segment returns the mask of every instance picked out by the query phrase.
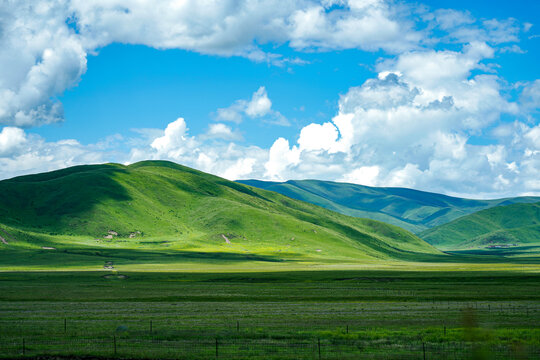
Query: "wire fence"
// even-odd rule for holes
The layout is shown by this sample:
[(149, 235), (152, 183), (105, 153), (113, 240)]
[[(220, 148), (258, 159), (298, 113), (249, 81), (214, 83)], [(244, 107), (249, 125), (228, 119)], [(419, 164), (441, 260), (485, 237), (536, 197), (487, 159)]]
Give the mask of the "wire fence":
[(415, 342), (406, 344), (378, 343), (371, 341), (335, 339), (263, 339), (230, 338), (176, 339), (127, 338), (113, 336), (109, 337), (89, 337), (42, 339), (38, 338), (0, 339), (0, 358), (63, 356), (98, 356), (104, 358), (148, 358), (179, 359), (357, 359), (466, 359), (475, 358), (498, 359), (540, 359), (540, 348), (535, 346), (513, 345), (485, 345), (463, 342), (449, 342), (437, 343)]

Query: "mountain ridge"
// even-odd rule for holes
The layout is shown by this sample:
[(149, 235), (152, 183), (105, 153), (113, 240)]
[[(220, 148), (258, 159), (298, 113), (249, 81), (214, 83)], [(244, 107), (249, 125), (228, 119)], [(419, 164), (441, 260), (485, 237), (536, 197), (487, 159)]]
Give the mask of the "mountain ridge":
[(447, 249), (461, 249), (491, 247), (503, 247), (540, 243), (540, 202), (527, 204), (513, 204), (489, 208), (457, 219), (449, 223), (429, 229), (418, 235), (433, 245)]
[(443, 224), (465, 215), (487, 208), (519, 202), (527, 203), (540, 201), (540, 197), (518, 197), (487, 200), (462, 198), (430, 192), (405, 188), (389, 187), (373, 187), (355, 184), (316, 180), (291, 180), (284, 182), (278, 182), (255, 180), (238, 180), (237, 182), (277, 192), (296, 199), (316, 204), (320, 206), (352, 216), (370, 218), (399, 226), (415, 233), (419, 233), (429, 228)]

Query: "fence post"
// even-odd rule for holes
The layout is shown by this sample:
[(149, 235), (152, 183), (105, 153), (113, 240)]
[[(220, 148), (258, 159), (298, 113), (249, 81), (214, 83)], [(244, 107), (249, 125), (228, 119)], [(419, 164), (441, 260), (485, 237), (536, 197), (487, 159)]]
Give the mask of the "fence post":
[(215, 342), (215, 348), (216, 358), (218, 358), (218, 340), (216, 337)]
[(239, 331), (239, 323), (238, 319), (236, 323), (237, 331), (238, 333)]
[(318, 359), (320, 360), (321, 358), (321, 351), (320, 338), (318, 338)]
[(25, 343), (25, 338), (23, 338), (22, 341), (22, 352), (23, 356), (24, 356), (26, 352)]
[(426, 360), (426, 353), (425, 348), (425, 344), (423, 341), (422, 345), (423, 351), (423, 359)]
[(114, 354), (116, 357), (117, 353), (117, 346), (116, 341), (116, 337), (114, 334), (113, 338), (114, 348)]

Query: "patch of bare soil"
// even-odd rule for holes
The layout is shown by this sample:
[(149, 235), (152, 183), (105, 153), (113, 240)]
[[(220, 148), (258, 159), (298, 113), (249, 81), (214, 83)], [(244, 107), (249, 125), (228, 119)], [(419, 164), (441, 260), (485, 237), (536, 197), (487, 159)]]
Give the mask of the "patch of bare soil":
[(3, 244), (7, 245), (9, 244), (7, 240), (9, 238), (11, 240), (13, 240), (13, 238), (4, 230), (0, 228), (0, 240)]
[(103, 267), (104, 269), (108, 270), (112, 270), (114, 269), (113, 262), (111, 261), (106, 261)]
[(122, 280), (130, 278), (126, 275), (122, 274), (109, 274), (101, 276), (106, 279), (111, 279), (113, 280), (115, 279)]
[(56, 248), (52, 247), (50, 247), (42, 246), (42, 249), (47, 250), (56, 250)]

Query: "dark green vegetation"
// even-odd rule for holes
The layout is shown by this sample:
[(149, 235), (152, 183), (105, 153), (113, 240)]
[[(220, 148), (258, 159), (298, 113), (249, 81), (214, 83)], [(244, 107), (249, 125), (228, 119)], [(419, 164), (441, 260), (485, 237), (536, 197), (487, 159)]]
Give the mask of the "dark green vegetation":
[(519, 249), (528, 252), (537, 252), (540, 244), (540, 202), (532, 204), (517, 204), (496, 207), (480, 211), (476, 213), (462, 217), (451, 222), (418, 234), (425, 240), (438, 247), (448, 249), (489, 248), (497, 251), (502, 255), (507, 255)]
[(275, 193), (236, 183), (169, 162), (159, 161), (146, 161), (127, 166), (112, 164), (74, 167), (47, 173), (20, 177), (0, 182), (0, 227), (5, 241), (1, 244), (0, 269), (56, 269), (63, 267), (99, 269), (108, 261), (114, 261), (115, 265), (144, 264), (169, 269), (180, 263), (200, 265), (222, 263), (335, 262), (340, 264), (361, 261), (379, 261), (384, 259), (405, 260), (433, 259), (433, 256), (444, 256), (437, 250), (414, 235), (395, 226), (372, 220), (349, 217)]
[(530, 203), (540, 201), (539, 197), (521, 197), (491, 200), (474, 200), (454, 197), (433, 193), (404, 188), (387, 188), (371, 187), (353, 184), (314, 180), (307, 180), (280, 182), (269, 182), (254, 180), (244, 180), (239, 182), (260, 188), (277, 192), (290, 197), (318, 205), (340, 213), (352, 216), (373, 219), (396, 225), (413, 232), (417, 233), (429, 228), (446, 223), (462, 216), (491, 207), (516, 203)]
[(538, 273), (500, 272), (319, 271), (275, 273), (127, 273), (124, 279), (103, 277), (109, 272), (48, 272), (0, 273), (0, 358), (22, 356), (23, 337), (26, 357), (47, 354), (114, 356), (114, 340), (118, 357), (179, 358), (216, 359), (215, 343), (218, 342), (218, 358), (301, 359), (319, 359), (319, 340), (322, 359), (400, 359), (407, 358), (422, 359), (424, 345), (427, 359), (468, 359), (473, 352), (485, 359), (534, 359), (540, 355), (540, 298)]

